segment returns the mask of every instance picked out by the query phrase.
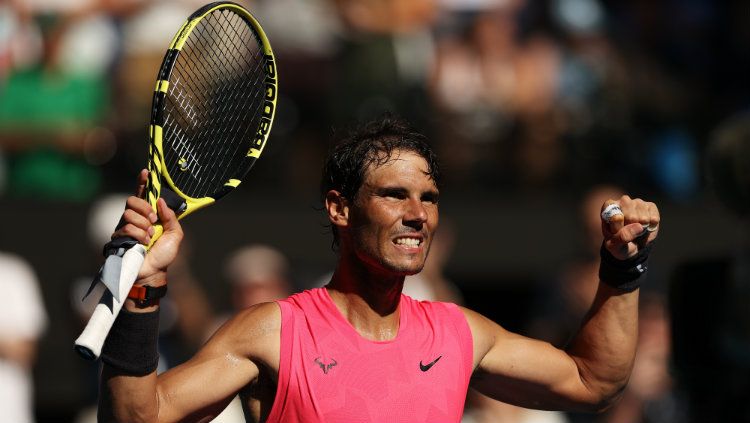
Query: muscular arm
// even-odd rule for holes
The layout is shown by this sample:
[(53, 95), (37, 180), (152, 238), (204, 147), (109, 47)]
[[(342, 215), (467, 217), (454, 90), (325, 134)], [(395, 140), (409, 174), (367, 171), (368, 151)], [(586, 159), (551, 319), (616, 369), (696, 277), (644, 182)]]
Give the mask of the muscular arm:
[(157, 376), (155, 372), (142, 377), (128, 376), (109, 366), (104, 366), (100, 389), (99, 422), (149, 422), (208, 421), (218, 415), (240, 389), (257, 378), (260, 366), (278, 367), (280, 324), (280, 311), (276, 303), (266, 303), (246, 309), (222, 327), (195, 356), (185, 363)]
[[(581, 327), (571, 343), (565, 350), (556, 348), (548, 343), (531, 339), (506, 331), (498, 325), (475, 312), (464, 310), (474, 338), (474, 357), (475, 371), (471, 385), (488, 396), (510, 403), (530, 408), (551, 409), (568, 409), (598, 411), (607, 407), (618, 397), (626, 385), (634, 362), (638, 330), (638, 290), (625, 292), (600, 283), (595, 299)], [(647, 239), (639, 238), (646, 223), (658, 228), (659, 216), (655, 205), (624, 196), (619, 201), (624, 214), (618, 221), (603, 223), (606, 248), (620, 260), (635, 255), (645, 242), (653, 242), (658, 231), (650, 232)]]
[(637, 334), (637, 292), (622, 294), (607, 286), (601, 285), (594, 304), (576, 337), (566, 350), (561, 350), (545, 342), (528, 338), (507, 331), (488, 319), (472, 311), (464, 310), (474, 337), (474, 360), (476, 366), (471, 385), (484, 394), (499, 400), (528, 408), (549, 409), (598, 410), (606, 407), (619, 393), (626, 383), (633, 364)]
[[(277, 304), (267, 303), (247, 309), (225, 324), (191, 360), (157, 377), (155, 372), (142, 376), (128, 375), (105, 363), (100, 381), (99, 422), (148, 422), (207, 421), (219, 413), (240, 389), (257, 378), (260, 366), (267, 366), (277, 370), (280, 339), (280, 311)], [(158, 218), (163, 224), (164, 232), (149, 251), (140, 270), (136, 284), (158, 286), (166, 283), (166, 269), (176, 258), (183, 235), (178, 219), (161, 198), (157, 204)], [(148, 173), (142, 170), (136, 195), (128, 199), (122, 225), (112, 237), (128, 236), (147, 246), (154, 232), (153, 225), (158, 220), (150, 205), (140, 197), (143, 192)], [(153, 312), (159, 307), (138, 308), (129, 298), (123, 306), (130, 313)]]

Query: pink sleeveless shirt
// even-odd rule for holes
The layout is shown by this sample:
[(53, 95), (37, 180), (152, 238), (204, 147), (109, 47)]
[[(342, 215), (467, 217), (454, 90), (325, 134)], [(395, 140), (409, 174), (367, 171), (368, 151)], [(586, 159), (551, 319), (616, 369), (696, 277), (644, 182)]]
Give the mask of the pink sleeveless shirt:
[(279, 378), (275, 400), (267, 422), (428, 422), (460, 422), (472, 367), (472, 337), (463, 313), (452, 303), (420, 302), (402, 294), (400, 305), (400, 323), (398, 335), (392, 341), (376, 342), (361, 337), (336, 307), (325, 288), (317, 288), (297, 294), (279, 302), (282, 318)]

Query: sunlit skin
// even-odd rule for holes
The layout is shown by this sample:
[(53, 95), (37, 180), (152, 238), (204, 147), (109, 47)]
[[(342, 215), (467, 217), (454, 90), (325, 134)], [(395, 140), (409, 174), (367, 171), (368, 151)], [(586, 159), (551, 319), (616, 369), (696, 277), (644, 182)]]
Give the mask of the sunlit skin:
[[(326, 193), (325, 209), (341, 240), (337, 267), (326, 289), (338, 310), (362, 337), (375, 341), (393, 340), (399, 329), (399, 307), (404, 277), (422, 270), (438, 223), (438, 190), (427, 173), (427, 161), (411, 152), (398, 149), (387, 162), (368, 168), (362, 185), (352, 200), (333, 189)], [(607, 407), (622, 393), (633, 366), (638, 329), (638, 290), (626, 293), (601, 282), (588, 315), (566, 349), (559, 349), (547, 343), (511, 333), (485, 317), (466, 308), (461, 308), (473, 338), (472, 388), (500, 401), (529, 408), (596, 411)], [(249, 418), (253, 421), (263, 420), (273, 406), (280, 365), (281, 311), (277, 303), (265, 303), (243, 310), (218, 330), (196, 355), (187, 362), (157, 376), (156, 371), (142, 377), (131, 376), (110, 365), (103, 366), (98, 421), (159, 422), (210, 421), (239, 390), (248, 393)], [(643, 244), (656, 240), (660, 219), (656, 204), (624, 196), (602, 204), (618, 203), (623, 215), (601, 224), (605, 247), (619, 260), (636, 254)], [(166, 283), (166, 270), (176, 256), (183, 233), (179, 221), (163, 200), (159, 200), (157, 211), (165, 231), (147, 255), (136, 284), (157, 286)], [(148, 175), (142, 171), (136, 196), (129, 197), (121, 228), (112, 236), (130, 236), (148, 245), (157, 217), (148, 203), (140, 198)], [(140, 309), (129, 299), (123, 307), (133, 314), (157, 310), (157, 305)], [(645, 234), (644, 226), (658, 229)]]
[(366, 338), (376, 340), (391, 340), (398, 333), (398, 306), (405, 276), (418, 273), (424, 266), (432, 237), (438, 223), (438, 189), (429, 175), (427, 163), (421, 156), (409, 151), (395, 151), (389, 160), (382, 164), (372, 165), (367, 169), (363, 183), (353, 200), (345, 198), (336, 190), (327, 192), (326, 205), (330, 220), (340, 234), (340, 259), (328, 288), (332, 299), (354, 327)]
[[(348, 238), (344, 243), (352, 248), (360, 262), (372, 268), (379, 273), (383, 272), (401, 276), (416, 274), (423, 268), (428, 253), (431, 240), (438, 223), (438, 190), (434, 182), (429, 176), (427, 163), (420, 155), (408, 152), (395, 152), (391, 160), (379, 166), (371, 166), (367, 171), (365, 180), (354, 201), (354, 206), (349, 209), (348, 230), (342, 232), (342, 236)], [(408, 238), (410, 243), (404, 243)]]

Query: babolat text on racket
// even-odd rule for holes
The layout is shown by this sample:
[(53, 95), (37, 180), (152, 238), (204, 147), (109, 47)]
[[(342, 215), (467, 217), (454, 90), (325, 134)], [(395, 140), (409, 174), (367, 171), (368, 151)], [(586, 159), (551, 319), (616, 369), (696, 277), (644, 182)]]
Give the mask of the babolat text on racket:
[[(230, 2), (216, 2), (204, 6), (191, 15), (176, 34), (167, 51), (158, 74), (153, 98), (149, 135), (148, 177), (145, 196), (155, 212), (158, 198), (163, 197), (180, 219), (213, 203), (236, 188), (262, 153), (273, 122), (277, 97), (277, 73), (271, 46), (259, 23), (244, 7)], [(150, 246), (142, 245), (130, 238), (115, 239), (105, 246), (107, 258), (98, 278), (107, 288), (83, 332), (75, 342), (75, 348), (84, 358), (95, 359), (99, 357), (105, 339), (135, 280), (148, 250), (164, 231), (157, 222)]]

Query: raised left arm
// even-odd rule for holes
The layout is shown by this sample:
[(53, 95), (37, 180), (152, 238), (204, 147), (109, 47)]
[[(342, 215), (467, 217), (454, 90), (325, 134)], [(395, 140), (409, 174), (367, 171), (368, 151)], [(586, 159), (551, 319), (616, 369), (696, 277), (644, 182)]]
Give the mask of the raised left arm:
[(638, 330), (638, 282), (645, 272), (644, 255), (657, 236), (660, 217), (655, 204), (624, 196), (617, 201), (609, 200), (601, 209), (615, 203), (621, 210), (602, 223), (604, 242), (601, 281), (593, 304), (576, 336), (564, 351), (549, 344), (511, 333), (480, 315), (468, 310), (464, 310), (474, 338), (474, 357), (475, 371), (471, 385), (481, 392), (499, 400), (529, 408), (550, 409), (566, 409), (598, 411), (610, 406), (626, 386), (634, 362)]

